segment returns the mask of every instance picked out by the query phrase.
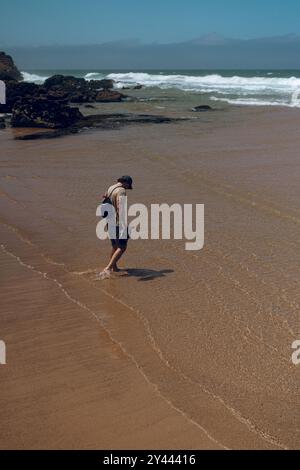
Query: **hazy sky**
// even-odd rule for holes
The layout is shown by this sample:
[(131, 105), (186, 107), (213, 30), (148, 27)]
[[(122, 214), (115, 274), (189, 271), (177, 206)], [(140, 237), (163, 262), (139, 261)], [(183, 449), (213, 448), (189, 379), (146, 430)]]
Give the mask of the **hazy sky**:
[(10, 0), (6, 1), (0, 0), (0, 48), (24, 45), (87, 44), (123, 39), (137, 38), (144, 42), (177, 42), (191, 39), (209, 32), (215, 32), (222, 35), (239, 38), (248, 38), (296, 33), (300, 34), (300, 0), (111, 0)]

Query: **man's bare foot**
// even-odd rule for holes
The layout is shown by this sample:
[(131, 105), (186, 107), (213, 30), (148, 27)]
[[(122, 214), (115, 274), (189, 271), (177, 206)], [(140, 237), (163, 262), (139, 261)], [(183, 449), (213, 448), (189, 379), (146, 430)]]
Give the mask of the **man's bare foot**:
[(119, 266), (114, 265), (116, 266), (108, 266), (103, 270), (111, 273), (118, 272), (121, 270), (117, 267)]
[(112, 271), (115, 272), (120, 272), (121, 271), (116, 265), (113, 269), (112, 267)]
[(103, 271), (99, 273), (95, 276), (95, 280), (102, 280), (110, 278), (111, 275), (113, 271), (112, 270), (104, 269)]

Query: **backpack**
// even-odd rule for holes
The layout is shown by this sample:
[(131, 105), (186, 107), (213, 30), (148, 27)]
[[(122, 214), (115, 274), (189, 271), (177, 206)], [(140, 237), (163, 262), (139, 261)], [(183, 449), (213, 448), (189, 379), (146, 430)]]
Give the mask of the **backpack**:
[(101, 214), (103, 218), (107, 218), (108, 214), (107, 209), (106, 211), (107, 207), (106, 207), (109, 203), (109, 205), (113, 205), (113, 203), (111, 199), (112, 194), (113, 194), (116, 189), (120, 189), (121, 187), (122, 186), (117, 186), (111, 191), (110, 195), (109, 195), (105, 197), (104, 198), (101, 204)]

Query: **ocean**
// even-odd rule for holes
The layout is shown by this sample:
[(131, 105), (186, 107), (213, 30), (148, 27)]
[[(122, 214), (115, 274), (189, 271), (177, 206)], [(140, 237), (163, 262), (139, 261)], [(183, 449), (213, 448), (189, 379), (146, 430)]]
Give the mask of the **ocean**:
[(186, 101), (193, 101), (201, 96), (201, 102), (221, 103), (230, 105), (275, 106), (300, 107), (300, 70), (143, 70), (137, 71), (113, 70), (29, 70), (23, 72), (24, 80), (42, 84), (46, 78), (56, 74), (71, 75), (89, 80), (96, 79), (110, 78), (115, 80), (117, 88), (131, 87), (138, 84), (142, 85), (147, 91), (148, 99)]

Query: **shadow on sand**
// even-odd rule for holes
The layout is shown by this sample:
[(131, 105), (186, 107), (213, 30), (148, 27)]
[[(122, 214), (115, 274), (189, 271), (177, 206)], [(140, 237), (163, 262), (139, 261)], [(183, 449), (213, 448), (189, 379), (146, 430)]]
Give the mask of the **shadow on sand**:
[(124, 274), (123, 273), (122, 277), (134, 277), (138, 278), (138, 281), (150, 281), (159, 278), (164, 277), (168, 274), (170, 274), (174, 272), (174, 270), (170, 269), (160, 270), (160, 271), (149, 269), (137, 269), (131, 268), (133, 269), (127, 269), (123, 270)]

